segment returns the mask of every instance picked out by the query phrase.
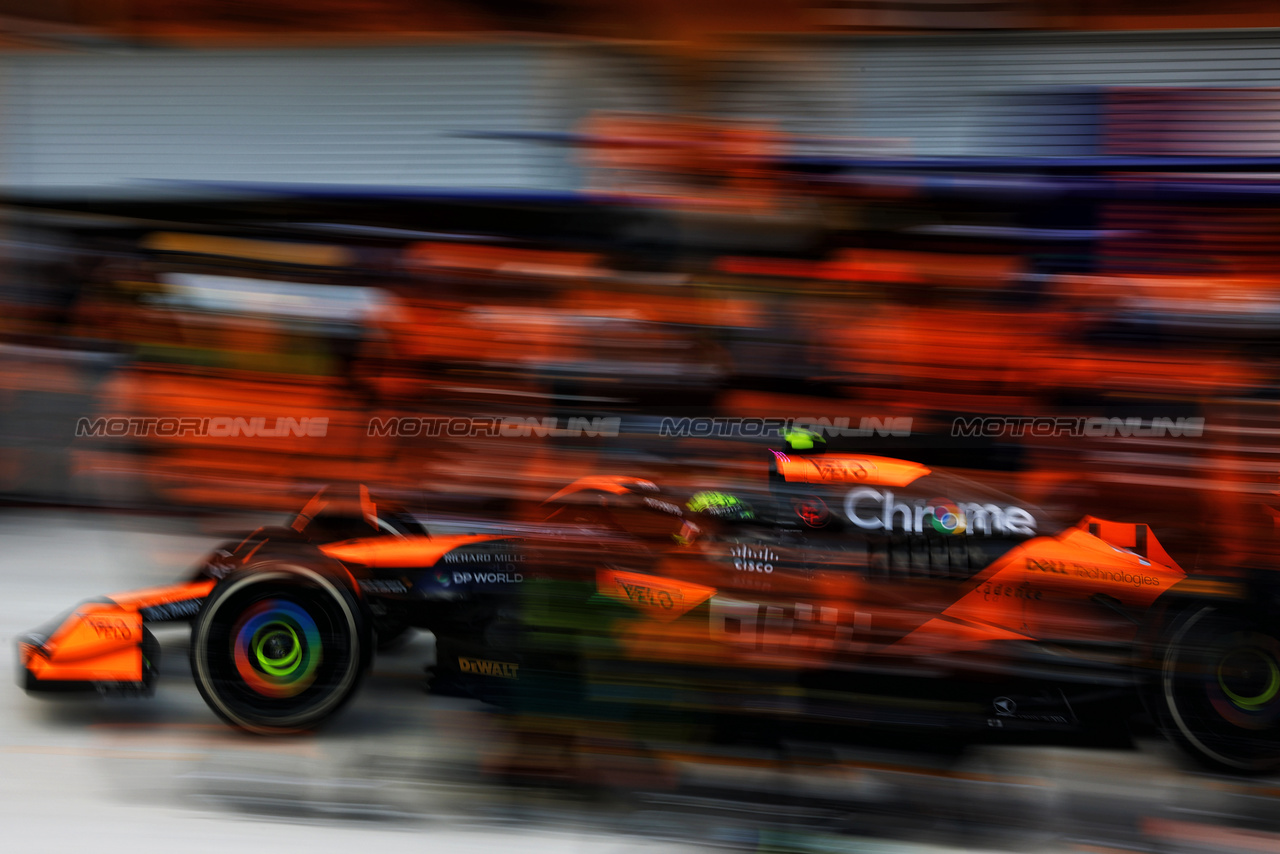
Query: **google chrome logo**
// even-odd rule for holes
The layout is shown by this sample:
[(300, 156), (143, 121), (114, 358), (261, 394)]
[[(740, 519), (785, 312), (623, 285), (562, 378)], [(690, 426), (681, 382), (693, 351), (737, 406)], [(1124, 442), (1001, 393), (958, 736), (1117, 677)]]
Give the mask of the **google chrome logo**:
[(935, 531), (944, 534), (953, 535), (963, 533), (966, 529), (966, 521), (964, 513), (958, 504), (941, 498), (930, 500), (931, 524)]

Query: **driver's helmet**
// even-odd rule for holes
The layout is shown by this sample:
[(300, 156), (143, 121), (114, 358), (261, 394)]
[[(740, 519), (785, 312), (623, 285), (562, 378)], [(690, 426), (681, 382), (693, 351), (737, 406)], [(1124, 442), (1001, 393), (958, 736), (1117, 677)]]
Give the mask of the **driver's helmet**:
[(820, 431), (797, 427), (793, 427), (784, 431), (782, 437), (788, 451), (804, 455), (823, 453), (826, 449), (826, 440)]
[(743, 521), (756, 519), (756, 515), (751, 505), (734, 495), (716, 491), (702, 491), (692, 495), (686, 505), (691, 512), (724, 521)]

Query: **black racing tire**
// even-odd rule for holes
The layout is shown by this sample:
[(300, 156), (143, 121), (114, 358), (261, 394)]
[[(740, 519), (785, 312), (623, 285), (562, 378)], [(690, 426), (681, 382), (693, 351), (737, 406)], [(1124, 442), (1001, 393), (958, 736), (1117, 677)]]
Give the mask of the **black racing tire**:
[(1265, 773), (1280, 768), (1280, 633), (1242, 611), (1208, 604), (1183, 611), (1164, 634), (1155, 696), (1162, 729), (1171, 740), (1205, 766), (1237, 773)]
[(215, 713), (234, 726), (258, 734), (283, 734), (309, 730), (335, 714), (353, 695), (371, 659), (374, 638), (366, 616), (345, 582), (322, 568), (298, 561), (280, 559), (252, 565), (223, 579), (207, 599), (193, 624), (190, 650), (191, 668), (198, 690)]

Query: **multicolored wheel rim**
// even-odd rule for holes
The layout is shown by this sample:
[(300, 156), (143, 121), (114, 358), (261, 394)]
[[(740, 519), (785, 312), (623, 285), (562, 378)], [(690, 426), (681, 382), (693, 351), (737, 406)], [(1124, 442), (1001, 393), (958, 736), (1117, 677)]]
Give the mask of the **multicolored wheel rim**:
[(286, 600), (272, 599), (257, 603), (242, 616), (232, 631), (234, 660), (237, 671), (247, 686), (261, 695), (272, 698), (288, 698), (300, 694), (314, 682), (321, 659), (321, 639), (316, 623), (306, 611), (296, 604)]
[(1255, 633), (1236, 633), (1231, 638), (1232, 642), (1217, 659), (1210, 688), (1210, 699), (1215, 708), (1224, 719), (1247, 730), (1269, 726), (1280, 714), (1280, 649), (1273, 638)]

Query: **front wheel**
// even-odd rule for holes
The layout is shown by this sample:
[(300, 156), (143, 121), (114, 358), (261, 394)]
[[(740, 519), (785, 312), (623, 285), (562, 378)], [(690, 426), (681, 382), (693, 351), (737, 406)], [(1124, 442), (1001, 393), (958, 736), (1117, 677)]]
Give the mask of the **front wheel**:
[(216, 714), (237, 727), (263, 734), (289, 733), (311, 728), (335, 713), (352, 696), (369, 661), (373, 640), (366, 620), (350, 591), (317, 568), (284, 561), (248, 567), (225, 578), (205, 602), (193, 626), (190, 656), (193, 674), (200, 693)]
[(1166, 634), (1159, 676), (1160, 711), (1164, 728), (1174, 742), (1208, 765), (1249, 773), (1266, 772), (1280, 767), (1280, 642), (1274, 629), (1243, 613), (1208, 605), (1188, 611)]

